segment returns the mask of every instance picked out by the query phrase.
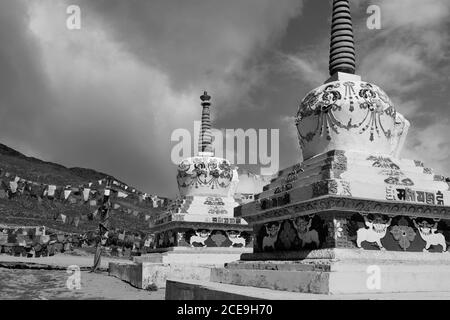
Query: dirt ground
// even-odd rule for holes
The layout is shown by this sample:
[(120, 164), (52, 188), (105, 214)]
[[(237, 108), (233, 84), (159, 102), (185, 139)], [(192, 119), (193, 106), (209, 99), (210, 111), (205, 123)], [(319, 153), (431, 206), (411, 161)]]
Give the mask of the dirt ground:
[[(0, 267), (0, 300), (41, 300), (64, 299), (101, 299), (140, 300), (163, 300), (165, 293), (164, 289), (160, 289), (156, 291), (148, 291), (135, 288), (129, 284), (114, 277), (108, 276), (107, 272), (91, 273), (84, 271), (80, 272), (81, 285), (81, 289), (69, 289), (67, 285), (67, 281), (72, 274), (62, 270), (13, 269)], [(78, 265), (79, 267), (92, 265), (93, 257), (77, 257), (61, 255), (40, 259), (13, 257), (0, 255), (0, 262), (12, 262), (43, 263), (56, 266), (61, 266)], [(102, 267), (107, 267), (107, 262), (112, 261), (108, 259), (103, 259), (102, 263)]]

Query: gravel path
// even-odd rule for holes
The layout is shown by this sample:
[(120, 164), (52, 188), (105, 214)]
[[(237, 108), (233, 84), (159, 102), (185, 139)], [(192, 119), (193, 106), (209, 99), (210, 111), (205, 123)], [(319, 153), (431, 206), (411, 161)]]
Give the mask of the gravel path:
[(21, 299), (29, 300), (42, 299), (102, 299), (143, 300), (164, 300), (165, 290), (161, 289), (152, 292), (135, 288), (129, 284), (111, 276), (106, 272), (109, 262), (116, 261), (123, 263), (133, 263), (129, 260), (106, 258), (102, 256), (101, 273), (91, 273), (82, 270), (80, 274), (81, 284), (81, 289), (69, 289), (66, 283), (73, 273), (67, 273), (67, 267), (73, 265), (79, 266), (83, 270), (90, 268), (93, 263), (93, 256), (76, 256), (61, 254), (50, 257), (35, 258), (15, 257), (7, 255), (0, 255), (0, 300)]
[(164, 288), (153, 292), (137, 289), (126, 283), (116, 278), (108, 276), (107, 272), (95, 273), (81, 272), (81, 289), (68, 289), (66, 282), (71, 275), (64, 271), (54, 270), (39, 270), (17, 269), (10, 269), (0, 268), (0, 300), (30, 300), (97, 299), (146, 300), (164, 300)]

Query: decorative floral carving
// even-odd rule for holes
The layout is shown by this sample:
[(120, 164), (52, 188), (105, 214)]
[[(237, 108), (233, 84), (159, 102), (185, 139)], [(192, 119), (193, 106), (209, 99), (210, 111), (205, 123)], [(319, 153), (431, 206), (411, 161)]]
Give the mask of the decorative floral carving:
[(233, 171), (230, 164), (227, 160), (211, 157), (195, 157), (183, 160), (178, 167), (177, 181), (180, 188), (186, 188), (192, 186), (196, 188), (200, 186), (208, 186), (212, 189), (225, 188), (229, 188), (233, 175)]
[(215, 234), (210, 237), (212, 241), (216, 244), (217, 247), (220, 247), (228, 238), (225, 236), (220, 232), (216, 232)]
[(343, 181), (345, 180), (341, 181), (341, 185), (343, 190), (341, 194), (345, 196), (352, 196), (350, 184), (348, 181)]
[[(311, 200), (298, 203), (293, 203), (291, 206), (280, 209), (276, 208), (259, 213), (251, 212), (239, 215), (249, 223), (254, 223), (261, 220), (276, 217), (280, 217), (291, 218), (296, 215), (300, 215), (316, 213), (325, 210), (349, 210), (370, 213), (395, 213), (395, 212), (410, 216), (417, 215), (433, 218), (438, 218), (447, 219), (450, 215), (450, 208), (434, 205), (414, 203), (406, 203), (400, 206), (395, 202), (388, 202), (380, 203), (380, 201), (355, 199), (343, 197), (339, 198), (334, 197), (317, 200)], [(254, 209), (260, 210), (259, 206)]]
[(389, 158), (384, 157), (380, 156), (371, 156), (367, 158), (368, 161), (372, 161), (373, 162), (372, 165), (373, 167), (389, 169), (398, 170), (400, 170), (400, 167), (396, 164)]
[(345, 221), (342, 221), (334, 219), (333, 222), (334, 230), (334, 234), (336, 238), (342, 238), (342, 237), (344, 233), (344, 228), (343, 228)]
[(415, 240), (416, 233), (413, 228), (411, 228), (408, 224), (407, 220), (403, 217), (399, 220), (398, 225), (392, 227), (390, 231), (394, 239), (398, 241), (400, 247), (405, 251), (410, 247), (411, 242)]
[(218, 206), (211, 206), (209, 210), (208, 209), (208, 214), (213, 215), (223, 215), (227, 214), (227, 210), (224, 209)]
[(423, 162), (418, 160), (414, 160), (415, 166), (418, 167), (424, 167), (424, 163)]
[(217, 206), (220, 205), (224, 205), (223, 199), (219, 197), (207, 197), (207, 198), (204, 203), (204, 204), (209, 205), (213, 205)]
[(409, 178), (404, 175), (404, 173), (398, 170), (384, 170), (379, 174), (390, 176), (383, 181), (388, 184), (395, 185), (413, 186), (414, 182)]
[(390, 176), (383, 181), (386, 183), (392, 185), (396, 185), (413, 186), (414, 182), (409, 178), (401, 171), (399, 166), (393, 162), (390, 158), (386, 158), (381, 156), (371, 156), (366, 159), (369, 161), (373, 161), (372, 166), (379, 168), (385, 168), (379, 173), (382, 175)]

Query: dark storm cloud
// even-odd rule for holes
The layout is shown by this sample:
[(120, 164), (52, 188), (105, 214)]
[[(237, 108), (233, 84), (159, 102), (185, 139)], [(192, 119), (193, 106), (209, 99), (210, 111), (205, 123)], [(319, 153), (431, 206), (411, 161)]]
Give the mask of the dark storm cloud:
[(0, 37), (2, 45), (0, 47), (0, 117), (1, 121), (0, 132), (3, 141), (11, 142), (25, 151), (39, 153), (38, 148), (32, 148), (33, 143), (40, 138), (39, 123), (46, 112), (51, 110), (53, 102), (48, 90), (42, 68), (40, 50), (37, 42), (33, 37), (28, 28), (29, 19), (26, 2), (20, 1), (0, 1)]
[[(212, 90), (216, 104), (222, 106), (222, 111), (229, 112), (239, 107), (234, 101), (253, 103), (249, 93), (254, 87), (262, 83), (266, 68), (262, 60), (266, 51), (283, 33), (290, 19), (299, 13), (301, 1), (287, 0), (275, 3), (267, 0), (226, 1), (70, 1), (81, 6), (82, 28), (77, 31), (68, 31), (65, 27), (67, 1), (6, 1), (1, 3), (2, 25), (1, 40), (12, 45), (1, 48), (3, 69), (2, 108), (3, 116), (1, 120), (2, 141), (21, 151), (69, 166), (84, 166), (107, 172), (146, 191), (172, 195), (176, 192), (175, 167), (170, 158), (171, 144), (170, 137), (172, 130), (182, 127), (192, 129), (192, 121), (199, 119), (200, 111), (198, 97), (203, 89)], [(232, 128), (233, 117), (227, 126)], [(218, 109), (212, 117), (219, 117)]]
[(83, 9), (88, 10), (114, 39), (136, 55), (140, 60), (159, 67), (168, 74), (175, 89), (191, 89), (198, 90), (197, 85), (207, 83), (223, 77), (233, 77), (236, 73), (245, 72), (244, 63), (266, 49), (268, 44), (282, 34), (289, 19), (298, 14), (302, 1), (294, 0), (283, 0), (275, 2), (268, 0), (232, 0), (228, 1), (216, 0), (194, 0), (190, 1), (176, 0), (169, 1), (159, 0), (146, 1), (138, 0), (127, 1), (113, 0), (104, 0), (90, 1), (86, 0), (79, 2)]

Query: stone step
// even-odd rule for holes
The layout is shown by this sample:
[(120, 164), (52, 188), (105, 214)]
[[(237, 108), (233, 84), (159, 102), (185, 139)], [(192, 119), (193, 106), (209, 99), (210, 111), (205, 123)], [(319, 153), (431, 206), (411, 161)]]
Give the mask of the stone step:
[(394, 293), (346, 294), (329, 295), (321, 294), (298, 293), (259, 288), (225, 284), (207, 281), (201, 281), (183, 280), (183, 281), (168, 279), (166, 283), (166, 300), (450, 300), (450, 292), (422, 292)]

